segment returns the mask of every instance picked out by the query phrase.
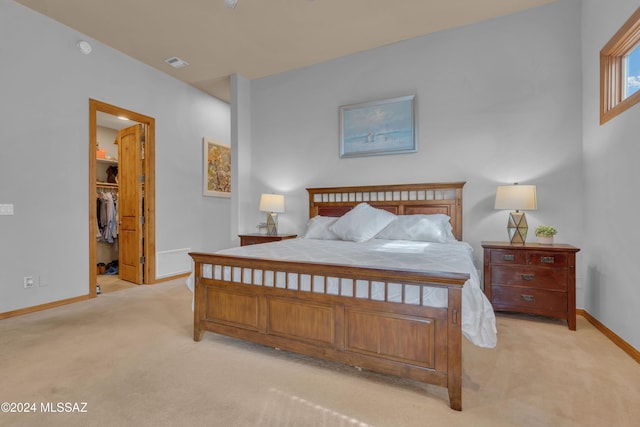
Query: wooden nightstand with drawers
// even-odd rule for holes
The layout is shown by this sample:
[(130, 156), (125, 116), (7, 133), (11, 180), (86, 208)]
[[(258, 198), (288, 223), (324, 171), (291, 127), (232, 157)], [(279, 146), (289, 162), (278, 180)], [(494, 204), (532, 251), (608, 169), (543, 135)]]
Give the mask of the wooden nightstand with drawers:
[(249, 245), (265, 243), (278, 241), (296, 238), (298, 236), (295, 234), (281, 234), (275, 235), (253, 234), (240, 234), (240, 242), (241, 246), (245, 246)]
[(581, 249), (565, 244), (544, 245), (535, 243), (513, 244), (502, 242), (481, 242), (484, 249), (484, 292), (496, 311), (506, 311), (542, 315), (566, 320), (570, 330), (576, 330), (575, 275), (575, 254)]

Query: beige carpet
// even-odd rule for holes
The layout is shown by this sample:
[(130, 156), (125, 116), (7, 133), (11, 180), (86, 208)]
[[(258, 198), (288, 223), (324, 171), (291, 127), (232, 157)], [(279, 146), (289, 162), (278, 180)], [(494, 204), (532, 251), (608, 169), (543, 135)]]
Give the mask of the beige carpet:
[(104, 274), (102, 275), (97, 275), (97, 284), (100, 285), (102, 294), (118, 291), (129, 288), (139, 286), (135, 283), (134, 283), (119, 279), (119, 275), (108, 275)]
[[(1, 426), (424, 426), (637, 426), (640, 419), (640, 366), (579, 316), (577, 332), (570, 332), (563, 323), (528, 317), (504, 316), (498, 317), (499, 341), (497, 349), (481, 349), (463, 341), (463, 412), (451, 411), (445, 389), (366, 372), (206, 333), (201, 343), (192, 341), (191, 295), (182, 279), (149, 286), (138, 286), (104, 295), (92, 300), (0, 321), (0, 402), (35, 403), (37, 413), (0, 413)], [(58, 402), (71, 409), (81, 409), (86, 401), (85, 413), (43, 413), (41, 409), (58, 408)]]

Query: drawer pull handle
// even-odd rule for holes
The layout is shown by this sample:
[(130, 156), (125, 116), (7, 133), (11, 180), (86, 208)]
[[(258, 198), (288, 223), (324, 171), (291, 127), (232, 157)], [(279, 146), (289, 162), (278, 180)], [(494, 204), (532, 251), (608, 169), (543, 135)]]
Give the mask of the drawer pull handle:
[(514, 255), (503, 255), (503, 261), (514, 261)]
[(555, 261), (553, 256), (542, 256), (541, 259), (541, 263), (552, 264), (554, 264)]
[(525, 274), (521, 275), (522, 280), (528, 281), (532, 281), (534, 279), (534, 275), (532, 274)]
[(529, 295), (523, 294), (522, 293), (521, 298), (523, 301), (532, 302), (534, 300), (534, 296), (533, 295)]

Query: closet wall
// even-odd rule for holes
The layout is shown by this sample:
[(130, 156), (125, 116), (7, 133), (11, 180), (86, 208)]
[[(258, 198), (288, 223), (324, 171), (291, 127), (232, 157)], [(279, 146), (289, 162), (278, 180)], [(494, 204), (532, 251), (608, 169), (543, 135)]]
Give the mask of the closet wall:
[(98, 124), (96, 128), (98, 147), (106, 151), (106, 157), (109, 158), (117, 159), (118, 155), (118, 147), (115, 143), (118, 133), (116, 129), (109, 128)]

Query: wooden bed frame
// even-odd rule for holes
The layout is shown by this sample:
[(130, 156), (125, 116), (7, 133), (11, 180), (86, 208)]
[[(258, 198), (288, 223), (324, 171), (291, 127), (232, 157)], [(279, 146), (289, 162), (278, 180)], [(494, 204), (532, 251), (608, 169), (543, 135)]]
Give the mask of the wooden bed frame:
[[(461, 354), (461, 301), (462, 287), (470, 275), (457, 273), (411, 270), (396, 270), (239, 257), (204, 253), (189, 253), (195, 262), (194, 341), (201, 341), (204, 330), (395, 376), (412, 379), (448, 388), (450, 408), (461, 411), (462, 377)], [(450, 216), (454, 234), (460, 241), (462, 237), (462, 189), (464, 182), (320, 188), (308, 189), (310, 215), (340, 216), (362, 201), (400, 215), (443, 213)], [(402, 284), (402, 301), (407, 287), (419, 287), (421, 297), (423, 286), (447, 288), (449, 306), (442, 308), (404, 304), (386, 300), (390, 283), (393, 287)], [(335, 280), (353, 296), (329, 293), (327, 283), (328, 278)], [(384, 301), (371, 299), (371, 286), (385, 285)], [(368, 285), (367, 297), (356, 296), (356, 285)], [(306, 280), (314, 290), (299, 290), (297, 285)], [(276, 286), (276, 277), (285, 278), (286, 288)], [(220, 274), (204, 274), (213, 270)]]

